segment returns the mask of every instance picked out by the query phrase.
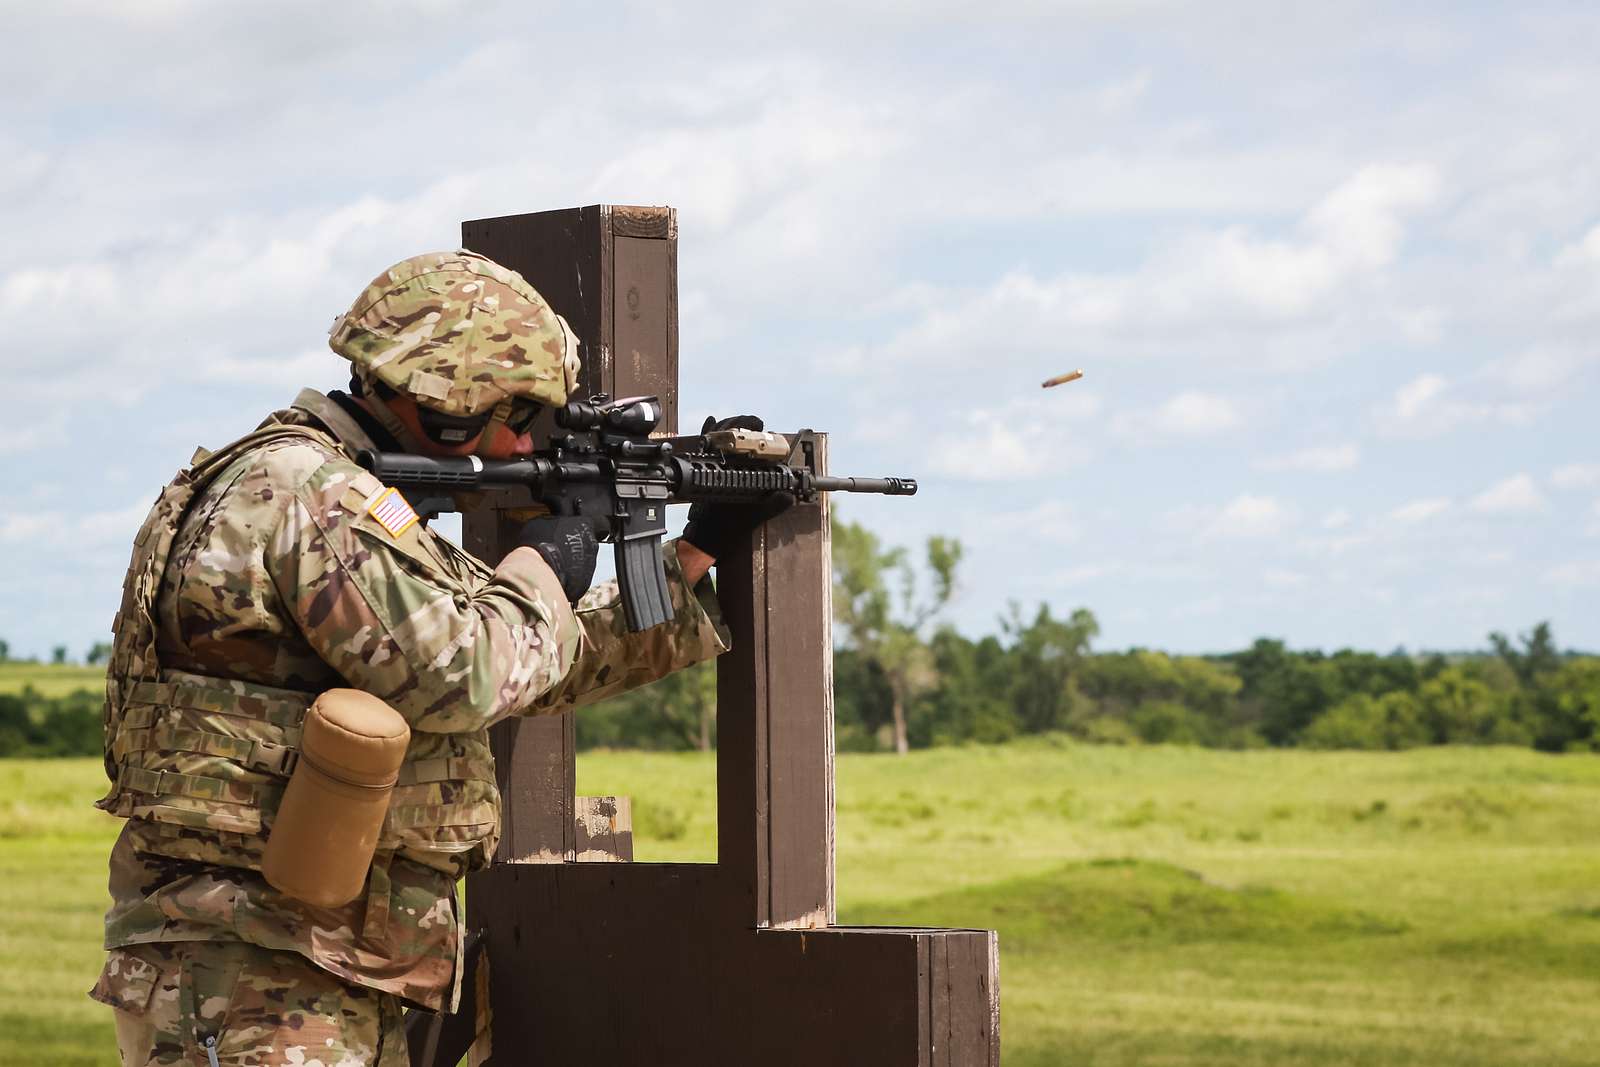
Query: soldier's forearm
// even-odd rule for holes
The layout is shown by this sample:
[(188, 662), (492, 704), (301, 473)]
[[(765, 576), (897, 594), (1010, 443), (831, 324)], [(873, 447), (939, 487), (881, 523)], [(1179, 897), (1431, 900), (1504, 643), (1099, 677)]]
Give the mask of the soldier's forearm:
[(686, 583), (692, 587), (698, 584), (708, 571), (711, 565), (715, 562), (714, 558), (688, 542), (679, 539), (676, 546), (678, 558)]

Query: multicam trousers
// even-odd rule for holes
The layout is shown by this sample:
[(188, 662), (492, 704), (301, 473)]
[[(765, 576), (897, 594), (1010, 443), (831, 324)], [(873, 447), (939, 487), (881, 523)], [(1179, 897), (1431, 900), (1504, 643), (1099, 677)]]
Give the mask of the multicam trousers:
[(280, 1067), (407, 1067), (408, 1059), (400, 1002), (391, 995), (345, 984), (294, 953), (275, 952), (242, 942), (189, 941), (141, 945), (113, 950), (90, 997), (114, 1007), (122, 1067)]

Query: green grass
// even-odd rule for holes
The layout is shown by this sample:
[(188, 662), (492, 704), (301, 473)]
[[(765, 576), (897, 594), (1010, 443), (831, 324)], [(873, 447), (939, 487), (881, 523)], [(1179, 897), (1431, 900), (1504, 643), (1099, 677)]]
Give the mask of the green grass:
[[(842, 922), (995, 927), (1001, 934), (1005, 1063), (1009, 1065), (1509, 1065), (1592, 1065), (1600, 1061), (1600, 756), (1549, 757), (1518, 749), (1449, 749), (1377, 754), (1092, 747), (1049, 741), (839, 759), (839, 888)], [(87, 806), (103, 787), (97, 760), (0, 762), (0, 1063), (114, 1064), (107, 1013), (83, 997), (98, 968), (106, 853), (117, 824)], [(701, 755), (594, 753), (579, 759), (580, 792), (632, 794), (640, 860), (710, 860), (714, 852), (714, 762)]]
[(105, 668), (16, 662), (0, 662), (0, 694), (20, 693), (24, 688), (30, 687), (45, 697), (55, 698), (80, 690), (103, 692), (105, 685)]

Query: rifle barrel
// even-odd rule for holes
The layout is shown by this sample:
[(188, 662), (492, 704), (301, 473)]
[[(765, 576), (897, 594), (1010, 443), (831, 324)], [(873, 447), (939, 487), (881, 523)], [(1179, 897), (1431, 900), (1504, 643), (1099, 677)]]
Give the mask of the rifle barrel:
[(816, 476), (811, 479), (811, 488), (823, 492), (852, 492), (904, 496), (915, 495), (918, 487), (915, 479), (898, 477), (878, 478)]

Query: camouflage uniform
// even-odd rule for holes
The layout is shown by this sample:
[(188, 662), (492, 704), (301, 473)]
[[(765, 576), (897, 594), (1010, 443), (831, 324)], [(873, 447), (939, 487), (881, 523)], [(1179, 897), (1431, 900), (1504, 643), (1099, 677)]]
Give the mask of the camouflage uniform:
[(402, 1008), (396, 997), (343, 983), (294, 954), (268, 951), (245, 942), (179, 942), (152, 943), (113, 952), (93, 995), (116, 1007), (116, 1027), (125, 1065), (208, 1065), (207, 1040), (219, 1064), (258, 1067), (288, 1063), (308, 1067), (405, 1067), (408, 1063)]
[[(593, 588), (573, 609), (538, 553), (517, 549), (492, 570), (417, 523), (401, 528), (372, 511), (384, 488), (351, 458), (376, 443), (350, 412), (310, 389), (244, 442), (196, 468), (192, 499), (170, 486), (141, 530), (124, 596), (108, 684), (107, 769), (115, 784), (100, 806), (129, 819), (112, 851), (105, 944), (112, 954), (91, 996), (116, 1007), (130, 1063), (207, 1063), (198, 1047), (210, 1035), (239, 1063), (362, 1063), (404, 1055), (404, 1041), (391, 1039), (402, 1000), (439, 1011), (457, 1003), (461, 941), (453, 884), (462, 874), (486, 863), (496, 844), (500, 815), (485, 727), (508, 715), (553, 713), (638, 686), (728, 647), (708, 581), (687, 587), (671, 543), (664, 550), (675, 619), (644, 633), (628, 633), (614, 582)], [(339, 909), (314, 907), (276, 891), (260, 875), (260, 855), (292, 760), (299, 718), (317, 692), (345, 685), (367, 690), (405, 715), (413, 735), (364, 895)], [(269, 1049), (284, 1027), (317, 1032), (324, 1051)], [(436, 391), (440, 365), (403, 379)], [(502, 401), (491, 389), (473, 403), (481, 411)]]

